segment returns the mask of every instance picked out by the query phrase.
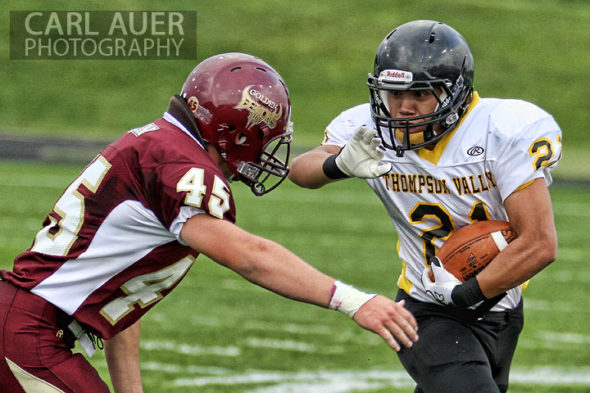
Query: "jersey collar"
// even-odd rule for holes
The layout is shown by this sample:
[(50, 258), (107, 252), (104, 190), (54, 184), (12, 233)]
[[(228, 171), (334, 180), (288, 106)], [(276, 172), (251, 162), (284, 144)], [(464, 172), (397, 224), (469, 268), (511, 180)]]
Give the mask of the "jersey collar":
[(205, 146), (201, 139), (199, 130), (195, 120), (183, 99), (180, 96), (176, 95), (171, 98), (168, 110), (164, 114), (162, 118), (172, 124), (188, 135), (200, 145), (205, 150)]
[(451, 132), (447, 134), (441, 139), (437, 142), (432, 150), (429, 150), (425, 148), (418, 149), (416, 152), (420, 158), (430, 162), (435, 165), (437, 164), (445, 149), (454, 134), (461, 125), (472, 110), (479, 102), (480, 98), (477, 92), (474, 90), (472, 100), (467, 110), (456, 127)]
[(163, 119), (167, 121), (172, 124), (178, 128), (183, 132), (188, 135), (204, 149), (206, 149), (205, 148), (201, 141), (194, 137), (186, 128), (183, 124), (179, 122), (176, 118), (166, 111), (163, 116)]

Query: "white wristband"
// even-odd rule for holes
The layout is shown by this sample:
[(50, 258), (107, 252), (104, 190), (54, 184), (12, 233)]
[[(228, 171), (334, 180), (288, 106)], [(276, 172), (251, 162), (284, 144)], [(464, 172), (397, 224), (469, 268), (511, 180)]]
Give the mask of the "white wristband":
[(337, 310), (351, 317), (353, 317), (360, 308), (367, 302), (376, 296), (376, 294), (370, 294), (359, 290), (351, 286), (336, 280), (332, 289), (332, 296), (330, 300), (329, 308), (332, 309)]

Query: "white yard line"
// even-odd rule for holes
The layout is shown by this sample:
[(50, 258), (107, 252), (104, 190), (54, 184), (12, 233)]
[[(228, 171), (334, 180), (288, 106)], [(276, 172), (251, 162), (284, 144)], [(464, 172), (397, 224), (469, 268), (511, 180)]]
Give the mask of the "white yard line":
[(205, 355), (209, 356), (211, 355), (235, 357), (239, 356), (241, 352), (238, 347), (232, 346), (223, 347), (219, 346), (208, 347), (174, 342), (170, 341), (151, 341), (147, 340), (141, 342), (140, 347), (142, 350), (149, 351), (157, 351), (155, 350), (166, 351), (187, 355), (201, 356)]
[[(261, 387), (241, 391), (245, 393), (343, 393), (374, 390), (390, 387), (405, 387), (410, 388), (415, 385), (404, 370), (352, 370), (279, 372), (253, 370), (242, 373), (233, 374), (226, 374), (222, 376), (188, 377), (178, 378), (173, 381), (174, 385), (179, 387), (226, 386), (248, 384), (265, 384)], [(514, 368), (511, 373), (511, 384), (521, 384), (543, 386), (562, 386), (573, 385), (590, 386), (590, 368), (530, 367), (532, 368)]]

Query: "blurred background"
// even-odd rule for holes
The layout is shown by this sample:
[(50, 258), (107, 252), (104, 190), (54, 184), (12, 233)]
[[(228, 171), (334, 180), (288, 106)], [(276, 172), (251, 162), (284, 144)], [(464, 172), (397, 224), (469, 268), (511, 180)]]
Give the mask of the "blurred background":
[[(261, 57), (281, 73), (290, 88), (295, 128), (294, 153), (319, 145), (326, 125), (344, 109), (368, 101), (367, 74), (372, 70), (375, 50), (391, 29), (413, 19), (435, 19), (453, 26), (467, 38), (475, 59), (475, 88), (482, 97), (518, 98), (533, 102), (553, 115), (563, 130), (563, 158), (554, 174), (556, 185), (550, 188), (559, 236), (559, 259), (533, 279), (525, 294), (526, 321), (511, 373), (511, 393), (580, 393), (590, 391), (589, 323), (590, 267), (586, 262), (590, 253), (590, 156), (588, 73), (590, 69), (590, 0), (413, 0), (321, 0), (232, 1), (228, 0), (156, 1), (75, 1), (3, 0), (0, 9), (0, 268), (11, 268), (14, 257), (29, 247), (44, 218), (66, 186), (96, 153), (127, 130), (149, 123), (163, 114), (172, 95), (179, 92), (187, 75), (199, 61), (218, 53), (240, 50)], [(403, 393), (413, 391), (413, 383), (380, 338), (355, 326), (341, 314), (283, 299), (249, 283), (201, 256), (191, 274), (143, 319), (141, 355), (145, 389), (152, 392), (247, 393)], [(288, 182), (263, 198), (254, 198), (246, 187), (234, 186), (239, 225), (255, 233), (276, 240), (325, 272), (364, 289), (394, 297), (401, 264), (394, 251), (397, 238), (382, 206), (361, 180), (349, 180), (318, 191), (303, 190)], [(10, 10), (90, 11), (95, 10), (197, 10), (197, 57), (191, 60), (10, 60)], [(90, 360), (107, 381), (108, 375), (102, 351)]]
[[(381, 40), (393, 27), (412, 19), (433, 19), (445, 22), (460, 31), (470, 44), (475, 60), (475, 86), (482, 97), (502, 97), (519, 98), (536, 103), (554, 116), (563, 129), (564, 158), (555, 173), (557, 179), (590, 179), (590, 161), (586, 152), (590, 147), (590, 135), (588, 131), (587, 74), (590, 69), (590, 2), (583, 0), (501, 0), (486, 2), (464, 0), (366, 1), (311, 0), (243, 1), (217, 0), (161, 2), (157, 1), (130, 1), (121, 3), (109, 0), (80, 2), (67, 1), (43, 2), (2, 1), (0, 17), (0, 135), (69, 138), (109, 141), (126, 131), (159, 117), (166, 108), (170, 96), (179, 91), (187, 75), (200, 60), (221, 52), (242, 51), (261, 57), (275, 67), (288, 83), (292, 99), (296, 149), (303, 149), (319, 144), (326, 124), (343, 109), (367, 101), (366, 74), (371, 71), (375, 52)], [(182, 61), (152, 60), (9, 60), (9, 10), (197, 10), (197, 59)]]

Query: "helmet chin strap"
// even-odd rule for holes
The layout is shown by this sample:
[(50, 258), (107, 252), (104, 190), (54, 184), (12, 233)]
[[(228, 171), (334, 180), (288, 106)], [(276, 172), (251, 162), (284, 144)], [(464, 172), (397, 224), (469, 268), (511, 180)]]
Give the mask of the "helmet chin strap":
[(436, 133), (434, 129), (433, 124), (428, 124), (426, 130), (423, 131), (424, 139), (425, 143), (426, 142), (436, 136)]
[(396, 155), (401, 158), (404, 154), (404, 150), (406, 143), (406, 138), (409, 138), (409, 148), (413, 145), (418, 145), (423, 144), (436, 137), (440, 134), (436, 131), (433, 124), (428, 124), (425, 130), (420, 133), (412, 134), (403, 131), (399, 128), (396, 128), (395, 133), (395, 137), (399, 142), (396, 146)]
[(410, 148), (414, 145), (418, 145), (428, 141), (437, 135), (434, 129), (432, 124), (428, 124), (425, 130), (421, 132), (412, 134), (408, 132), (409, 125), (405, 125), (405, 130), (402, 128), (396, 128), (394, 135), (399, 143), (400, 149), (396, 149), (398, 153), (398, 157), (401, 148)]

